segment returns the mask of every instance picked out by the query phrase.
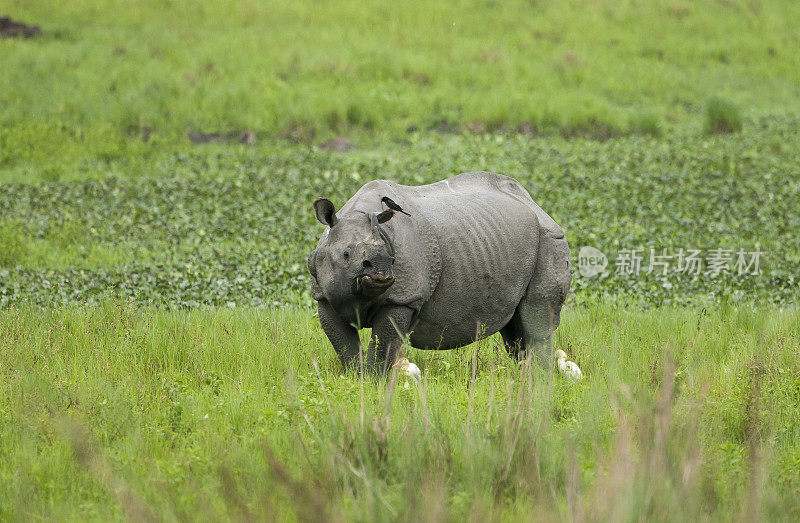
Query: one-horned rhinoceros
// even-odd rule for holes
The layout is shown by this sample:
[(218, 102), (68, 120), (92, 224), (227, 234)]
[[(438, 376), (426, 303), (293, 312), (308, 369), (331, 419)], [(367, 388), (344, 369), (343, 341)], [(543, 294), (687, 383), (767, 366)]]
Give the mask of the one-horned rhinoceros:
[(317, 301), (321, 325), (346, 369), (359, 366), (359, 328), (372, 327), (372, 339), (363, 361), (370, 371), (383, 371), (394, 362), (403, 339), (407, 337), (412, 347), (423, 349), (453, 349), (473, 342), (479, 326), (482, 337), (500, 331), (508, 353), (519, 359), (530, 346), (541, 363), (547, 361), (563, 303), (571, 282), (570, 252), (563, 230), (537, 205), (520, 183), (510, 177), (486, 172), (468, 172), (430, 185), (406, 186), (382, 179), (365, 184), (338, 212), (328, 198), (313, 201), (317, 219), (327, 227), (308, 259), (313, 298)]

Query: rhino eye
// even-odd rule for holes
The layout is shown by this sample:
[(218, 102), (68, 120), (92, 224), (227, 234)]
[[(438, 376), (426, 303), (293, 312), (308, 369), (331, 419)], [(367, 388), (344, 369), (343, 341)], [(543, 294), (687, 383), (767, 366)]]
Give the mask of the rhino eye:
[(348, 259), (350, 255), (348, 251), (344, 251), (343, 256), (346, 259)]

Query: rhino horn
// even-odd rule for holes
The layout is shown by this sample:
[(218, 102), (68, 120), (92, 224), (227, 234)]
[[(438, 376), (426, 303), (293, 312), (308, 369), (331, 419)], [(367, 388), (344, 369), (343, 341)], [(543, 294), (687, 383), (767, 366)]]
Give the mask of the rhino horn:
[(379, 240), (379, 233), (378, 228), (379, 222), (377, 213), (371, 213), (370, 216), (371, 225), (373, 240)]

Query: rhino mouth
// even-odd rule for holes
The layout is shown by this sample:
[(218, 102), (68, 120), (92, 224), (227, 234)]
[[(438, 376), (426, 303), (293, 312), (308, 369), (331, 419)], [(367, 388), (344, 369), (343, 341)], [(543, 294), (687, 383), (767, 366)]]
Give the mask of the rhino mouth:
[(378, 276), (364, 275), (356, 279), (356, 287), (360, 294), (371, 297), (380, 295), (393, 285), (395, 279), (393, 275), (387, 274), (388, 275)]

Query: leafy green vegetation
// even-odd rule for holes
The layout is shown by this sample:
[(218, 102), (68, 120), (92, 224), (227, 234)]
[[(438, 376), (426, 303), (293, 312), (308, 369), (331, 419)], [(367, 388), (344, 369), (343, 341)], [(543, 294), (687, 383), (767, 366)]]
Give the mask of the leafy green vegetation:
[[(5, 184), (0, 189), (0, 215), (12, 217), (14, 234), (3, 240), (18, 246), (0, 257), (0, 304), (31, 302), (43, 305), (91, 302), (110, 292), (142, 302), (169, 306), (310, 304), (305, 258), (315, 245), (322, 229), (311, 213), (310, 201), (325, 195), (341, 206), (363, 183), (381, 177), (407, 184), (429, 183), (465, 170), (486, 169), (514, 176), (526, 186), (536, 201), (566, 229), (576, 266), (579, 247), (591, 244), (610, 256), (610, 276), (588, 280), (576, 274), (571, 301), (578, 304), (604, 294), (646, 305), (729, 299), (736, 302), (797, 302), (800, 267), (800, 208), (795, 203), (800, 195), (796, 118), (770, 117), (755, 121), (737, 135), (701, 137), (671, 133), (660, 138), (633, 136), (604, 141), (520, 135), (463, 135), (415, 134), (400, 142), (362, 141), (361, 148), (343, 154), (301, 145), (204, 145), (184, 153), (159, 155), (143, 161), (132, 156), (130, 165), (102, 164), (83, 181)], [(672, 271), (662, 278), (657, 271), (628, 278), (615, 276), (615, 255), (625, 249), (639, 249), (646, 270), (650, 250), (676, 252), (681, 248), (752, 250), (762, 250), (761, 275), (690, 276)], [(145, 171), (132, 178), (100, 176), (140, 168)]]
[(9, 518), (110, 519), (156, 514), (167, 519), (192, 519), (201, 513), (210, 518), (368, 518), (374, 520), (421, 519), (425, 517), (530, 519), (531, 510), (544, 519), (569, 519), (581, 514), (590, 519), (737, 519), (754, 514), (765, 519), (799, 518), (800, 402), (800, 316), (796, 309), (751, 311), (727, 307), (717, 311), (664, 308), (644, 313), (606, 305), (567, 310), (557, 340), (583, 368), (587, 379), (573, 385), (533, 364), (516, 365), (494, 337), (461, 351), (411, 351), (409, 356), (423, 368), (424, 382), (418, 386), (404, 379), (379, 385), (342, 373), (313, 316), (304, 310), (159, 312), (106, 302), (101, 307), (39, 311), (27, 308), (0, 310), (0, 510)]
[(15, 265), (19, 262), (27, 259), (28, 253), (28, 248), (25, 236), (22, 232), (22, 227), (20, 223), (11, 221), (0, 222), (0, 267), (11, 266)]
[[(547, 1), (386, 3), (373, 0), (295, 2), (150, 0), (41, 1), (0, 4), (0, 14), (42, 28), (33, 38), (0, 40), (0, 519), (207, 519), (529, 520), (532, 513), (543, 520), (800, 520), (800, 313), (800, 164), (800, 52), (800, 3), (789, 0)], [(609, 256), (608, 274), (587, 280), (577, 270), (555, 343), (579, 363), (588, 379), (575, 385), (551, 375), (551, 365), (513, 364), (495, 336), (461, 352), (407, 351), (426, 377), (419, 387), (402, 378), (378, 383), (344, 374), (312, 311), (305, 258), (322, 232), (309, 203), (324, 195), (340, 206), (367, 180), (386, 178), (414, 186), (475, 169), (515, 176), (566, 230), (576, 267), (579, 247), (594, 246)], [(761, 275), (648, 272), (648, 254), (682, 249), (761, 251)], [(615, 273), (616, 256), (633, 248), (642, 255), (642, 272), (629, 278)]]

